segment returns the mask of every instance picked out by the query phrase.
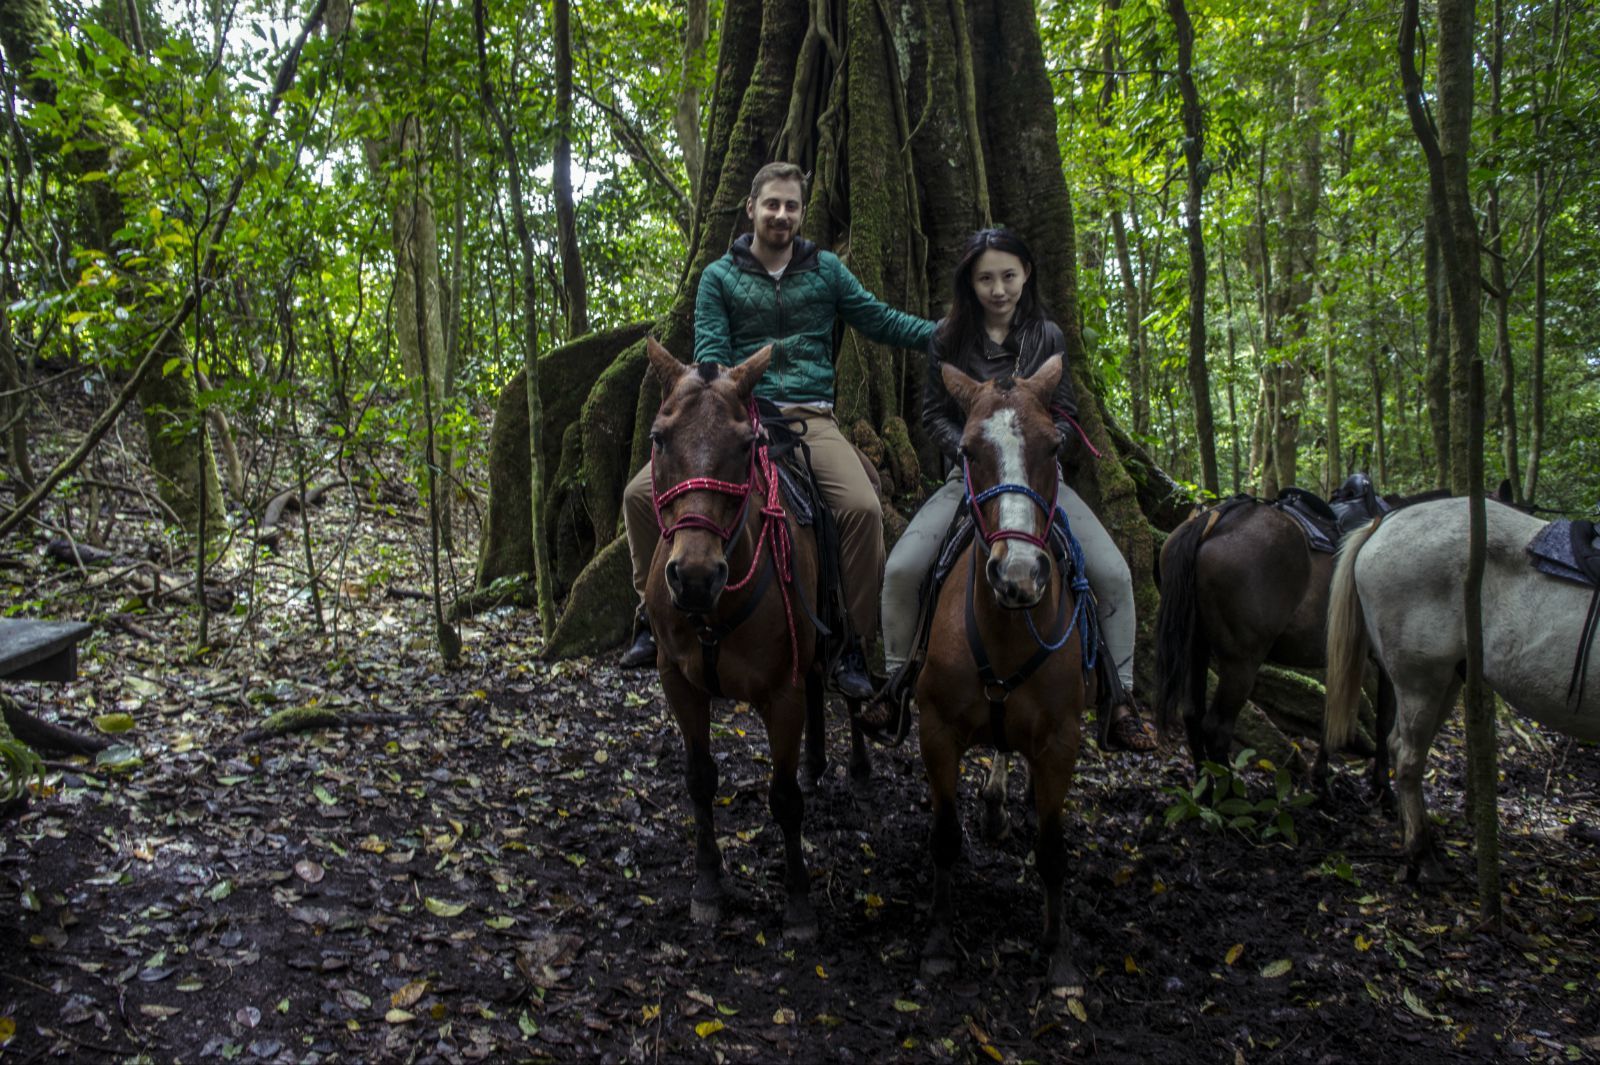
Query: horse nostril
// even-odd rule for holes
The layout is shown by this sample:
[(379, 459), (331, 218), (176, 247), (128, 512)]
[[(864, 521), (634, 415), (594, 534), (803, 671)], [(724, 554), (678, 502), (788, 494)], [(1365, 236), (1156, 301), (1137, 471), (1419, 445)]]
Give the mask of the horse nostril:
[(717, 563), (715, 578), (715, 585), (719, 589), (725, 585), (729, 575), (729, 566), (725, 559)]
[(665, 567), (665, 577), (670, 587), (677, 588), (681, 586), (681, 581), (678, 565), (676, 561), (669, 561)]
[(986, 564), (986, 576), (991, 586), (996, 589), (1001, 588), (1003, 578), (997, 558), (991, 555)]
[(1046, 587), (1049, 578), (1049, 567), (1048, 562), (1042, 555), (1035, 560), (1036, 579), (1040, 588)]

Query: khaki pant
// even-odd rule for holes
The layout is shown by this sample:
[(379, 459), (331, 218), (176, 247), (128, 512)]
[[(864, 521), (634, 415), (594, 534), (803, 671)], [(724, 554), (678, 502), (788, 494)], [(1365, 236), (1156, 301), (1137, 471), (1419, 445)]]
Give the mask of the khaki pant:
[[(856, 451), (839, 430), (830, 410), (803, 406), (783, 407), (785, 415), (802, 418), (804, 436), (822, 495), (835, 516), (840, 533), (842, 582), (850, 624), (868, 650), (876, 637), (878, 604), (885, 556), (881, 505)], [(629, 483), (624, 491), (623, 510), (634, 587), (641, 600), (660, 532), (653, 501), (650, 468), (647, 464)]]
[[(933, 567), (943, 536), (964, 495), (959, 467), (918, 510), (889, 557), (883, 585), (882, 606), (886, 668), (893, 672), (911, 653), (919, 607), (918, 594), (924, 575)], [(1133, 691), (1132, 666), (1136, 621), (1130, 570), (1123, 556), (1088, 506), (1067, 486), (1058, 483), (1059, 501), (1065, 510), (1073, 532), (1082, 547), (1090, 583), (1096, 597), (1104, 639), (1125, 689)]]

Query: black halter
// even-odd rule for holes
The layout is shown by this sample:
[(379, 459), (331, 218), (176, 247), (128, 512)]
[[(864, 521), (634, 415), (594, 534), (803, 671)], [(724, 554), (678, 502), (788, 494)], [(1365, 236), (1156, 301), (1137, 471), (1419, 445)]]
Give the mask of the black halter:
[[(965, 591), (964, 620), (966, 640), (989, 704), (992, 739), (997, 750), (1003, 753), (1011, 750), (1005, 731), (1005, 701), (1011, 693), (1026, 682), (1078, 629), (1083, 643), (1086, 669), (1094, 667), (1094, 648), (1088, 638), (1088, 624), (1078, 625), (1086, 616), (1091, 599), (1082, 552), (1058, 499), (1047, 504), (1041, 494), (1025, 484), (1000, 483), (975, 494), (972, 483), (970, 465), (963, 459), (966, 504), (972, 515), (977, 536), (971, 550)], [(1023, 614), (1036, 646), (1033, 654), (1013, 673), (1002, 679), (996, 672), (984, 645), (975, 613), (975, 592), (978, 545), (988, 554), (997, 540), (1018, 538), (1051, 553), (1058, 576), (1058, 608), (1051, 630), (1060, 630), (1059, 638), (1045, 641), (1034, 626), (1031, 607)], [(1043, 537), (1015, 530), (987, 530), (982, 521), (981, 504), (1007, 492), (1028, 497), (1046, 516), (1046, 529)], [(1075, 606), (1069, 619), (1067, 610), (1069, 570)], [(1055, 543), (1050, 531), (1059, 523), (1065, 547)]]

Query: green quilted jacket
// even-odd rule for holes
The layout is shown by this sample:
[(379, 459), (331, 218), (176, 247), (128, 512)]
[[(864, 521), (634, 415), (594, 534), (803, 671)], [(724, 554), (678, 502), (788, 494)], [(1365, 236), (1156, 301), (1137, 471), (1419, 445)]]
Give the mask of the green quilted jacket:
[(775, 282), (750, 251), (752, 236), (745, 234), (736, 239), (729, 252), (706, 268), (701, 277), (696, 300), (694, 361), (734, 366), (768, 343), (774, 344), (773, 362), (756, 387), (756, 394), (780, 404), (834, 402), (833, 340), (835, 320), (840, 317), (872, 341), (901, 348), (925, 349), (936, 323), (890, 308), (868, 292), (834, 253), (819, 250), (813, 242), (796, 238), (792, 258), (782, 277)]

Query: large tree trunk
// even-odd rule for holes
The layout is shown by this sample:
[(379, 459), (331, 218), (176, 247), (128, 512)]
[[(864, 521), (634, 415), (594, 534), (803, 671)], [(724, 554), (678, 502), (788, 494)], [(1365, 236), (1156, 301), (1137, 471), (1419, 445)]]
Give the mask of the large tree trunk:
[[(724, 5), (716, 88), (711, 102), (703, 176), (682, 287), (657, 329), (668, 349), (683, 358), (692, 351), (692, 303), (701, 271), (728, 247), (754, 171), (776, 154), (814, 170), (805, 234), (838, 251), (867, 286), (892, 305), (923, 314), (942, 300), (961, 240), (980, 222), (978, 183), (987, 185), (993, 216), (1020, 232), (1036, 251), (1042, 293), (1060, 321), (1083, 402), (1083, 426), (1105, 457), (1073, 482), (1131, 558), (1144, 620), (1153, 618), (1153, 541), (1135, 481), (1125, 469), (1105, 423), (1095, 374), (1089, 372), (1077, 310), (1075, 231), (1055, 127), (1054, 102), (1031, 0), (966, 0), (965, 4), (883, 5), (876, 0), (829, 0), (808, 5), (785, 0), (730, 0)], [(548, 446), (564, 435), (559, 466), (581, 484), (595, 542), (595, 560), (576, 583), (549, 650), (552, 654), (591, 651), (624, 636), (633, 597), (615, 547), (600, 551), (617, 534), (621, 488), (646, 455), (643, 429), (653, 416), (659, 395), (645, 382), (637, 344), (622, 349), (593, 381), (579, 429), (544, 435)], [(897, 435), (899, 418), (917, 411), (917, 357), (873, 348), (847, 329), (838, 349), (838, 412), (848, 432)], [(977, 122), (965, 121), (955, 106), (969, 77)], [(491, 527), (484, 558), (505, 552)], [(491, 469), (492, 491), (498, 498), (505, 476)], [(495, 446), (509, 432), (496, 419)], [(816, 121), (792, 123), (795, 111)], [(505, 566), (480, 566), (481, 577)]]

